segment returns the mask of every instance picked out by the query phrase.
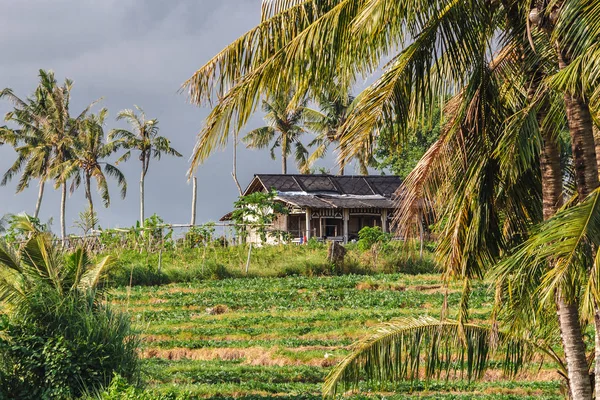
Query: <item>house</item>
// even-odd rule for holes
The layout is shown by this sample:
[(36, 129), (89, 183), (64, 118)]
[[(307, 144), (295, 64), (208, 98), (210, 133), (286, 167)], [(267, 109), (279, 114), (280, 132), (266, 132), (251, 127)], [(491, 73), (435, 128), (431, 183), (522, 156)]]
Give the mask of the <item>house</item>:
[[(283, 175), (262, 174), (256, 175), (243, 194), (248, 195), (257, 191), (266, 192), (272, 190), (276, 191), (276, 201), (282, 202), (290, 212), (286, 215), (279, 215), (272, 227), (272, 231), (286, 232), (293, 241), (298, 242), (314, 237), (326, 240), (333, 240), (346, 243), (358, 237), (358, 232), (365, 226), (377, 226), (388, 233), (394, 207), (394, 195), (401, 183), (400, 177), (392, 176), (353, 176), (313, 175)], [(252, 242), (261, 242), (257, 235), (250, 233), (248, 240)], [(231, 212), (220, 220), (227, 221), (231, 219)]]

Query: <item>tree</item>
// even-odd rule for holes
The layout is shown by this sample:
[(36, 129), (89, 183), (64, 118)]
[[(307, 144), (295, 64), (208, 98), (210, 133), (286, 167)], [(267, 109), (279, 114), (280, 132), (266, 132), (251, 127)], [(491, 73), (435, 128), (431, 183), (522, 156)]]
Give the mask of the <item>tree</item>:
[[(424, 121), (436, 98), (448, 98), (443, 107), (446, 122), (440, 136), (406, 180), (403, 188), (404, 210), (398, 214), (400, 223), (414, 222), (413, 213), (418, 203), (431, 204), (438, 214), (440, 238), (437, 253), (444, 262), (446, 278), (463, 280), (466, 294), (458, 318), (459, 325), (468, 322), (468, 290), (470, 280), (480, 278), (528, 234), (530, 228), (560, 204), (562, 193), (555, 181), (562, 183), (555, 150), (557, 133), (568, 123), (571, 136), (575, 181), (582, 200), (597, 186), (597, 168), (591, 137), (590, 109), (597, 114), (599, 54), (600, 25), (589, 23), (598, 19), (599, 9), (593, 0), (552, 2), (552, 9), (537, 10), (552, 25), (532, 30), (527, 17), (532, 5), (506, 0), (491, 5), (485, 1), (399, 2), (360, 0), (302, 1), (264, 1), (262, 23), (222, 51), (185, 82), (195, 103), (217, 101), (200, 136), (192, 161), (196, 165), (207, 157), (215, 147), (223, 144), (229, 132), (241, 129), (261, 97), (294, 87), (296, 97), (332, 90), (332, 86), (349, 88), (360, 77), (377, 69), (383, 56), (388, 60), (379, 79), (359, 95), (342, 130), (340, 147), (342, 160), (372, 146), (372, 131), (396, 124), (402, 141)], [(558, 316), (566, 359), (570, 390), (573, 398), (590, 399), (591, 391), (579, 318), (580, 295), (567, 281), (557, 294)], [(540, 154), (544, 156), (544, 175), (539, 168)]]
[(0, 98), (6, 98), (14, 104), (14, 109), (6, 115), (5, 120), (17, 124), (20, 129), (11, 129), (7, 127), (0, 128), (0, 142), (12, 145), (17, 153), (17, 159), (4, 175), (1, 182), (2, 186), (6, 185), (14, 176), (23, 170), (20, 181), (17, 186), (17, 193), (21, 192), (28, 187), (31, 179), (39, 179), (39, 190), (34, 215), (37, 219), (40, 210), (49, 169), (49, 162), (52, 148), (46, 141), (44, 137), (43, 126), (45, 119), (47, 93), (40, 83), (33, 95), (24, 101), (15, 95), (11, 89), (5, 87), (0, 94)]
[[(354, 97), (350, 95), (342, 97), (336, 94), (330, 94), (320, 97), (318, 102), (320, 110), (307, 109), (306, 126), (311, 130), (316, 133), (316, 137), (309, 145), (309, 147), (317, 146), (313, 153), (309, 158), (308, 162), (312, 165), (316, 160), (324, 157), (330, 145), (338, 145), (341, 137), (342, 128), (351, 109)], [(368, 167), (375, 165), (375, 158), (367, 151), (357, 152), (354, 157), (358, 164), (361, 174), (368, 175)], [(345, 166), (349, 160), (340, 160), (339, 175), (344, 175)]]
[(129, 109), (121, 111), (117, 116), (117, 121), (124, 120), (131, 125), (132, 131), (121, 129), (113, 129), (109, 134), (109, 140), (114, 141), (116, 147), (122, 147), (128, 151), (117, 160), (116, 164), (126, 161), (130, 158), (132, 150), (139, 151), (139, 158), (142, 167), (140, 181), (140, 221), (142, 228), (144, 224), (144, 190), (145, 180), (149, 167), (152, 158), (160, 160), (163, 153), (171, 156), (182, 157), (180, 153), (171, 147), (171, 143), (166, 137), (158, 136), (159, 130), (157, 119), (147, 119), (143, 110), (139, 107), (135, 106), (136, 111)]
[(84, 182), (85, 196), (88, 201), (90, 214), (94, 216), (94, 210), (91, 187), (92, 177), (96, 180), (98, 189), (105, 207), (110, 206), (110, 197), (106, 175), (115, 178), (121, 190), (121, 196), (125, 199), (127, 188), (126, 179), (122, 172), (115, 166), (104, 160), (117, 150), (117, 146), (113, 143), (105, 143), (104, 131), (103, 127), (108, 113), (108, 109), (103, 109), (96, 115), (90, 115), (83, 120), (79, 129), (79, 134), (74, 143), (74, 156), (61, 165), (60, 174), (65, 177), (72, 177), (71, 193)]
[(277, 194), (274, 190), (269, 192), (255, 192), (245, 196), (241, 196), (234, 204), (234, 210), (232, 214), (232, 220), (235, 221), (238, 233), (244, 241), (251, 232), (256, 230), (262, 242), (266, 242), (268, 238), (272, 233), (268, 227), (274, 222), (278, 215), (287, 214), (288, 211), (286, 207), (275, 199)]
[(40, 70), (40, 89), (44, 94), (46, 101), (44, 107), (44, 121), (42, 125), (44, 144), (51, 146), (51, 154), (48, 161), (48, 175), (54, 179), (56, 188), (61, 187), (61, 205), (60, 212), (61, 236), (64, 245), (66, 238), (66, 204), (68, 180), (73, 177), (73, 173), (65, 173), (65, 169), (75, 157), (76, 142), (79, 136), (81, 126), (94, 102), (85, 108), (77, 117), (73, 118), (70, 114), (71, 91), (73, 83), (70, 79), (66, 79), (62, 86), (58, 85), (53, 72)]
[(281, 147), (282, 174), (287, 174), (287, 160), (294, 146), (294, 154), (297, 165), (300, 171), (306, 171), (308, 167), (307, 160), (308, 152), (300, 140), (302, 134), (305, 132), (302, 126), (306, 114), (305, 101), (298, 105), (293, 104), (292, 95), (283, 95), (279, 94), (269, 101), (265, 100), (262, 104), (262, 109), (266, 114), (264, 118), (268, 125), (254, 130), (248, 133), (242, 140), (246, 143), (248, 148), (253, 148), (262, 149), (270, 147), (271, 158), (275, 160), (275, 149)]
[(399, 140), (394, 137), (394, 127), (390, 126), (382, 129), (381, 134), (378, 139), (376, 154), (376, 159), (378, 160), (377, 169), (381, 171), (390, 171), (393, 175), (397, 175), (403, 180), (410, 174), (428, 150), (439, 138), (441, 129), (441, 113), (438, 109), (433, 118), (435, 119), (429, 127), (424, 127), (411, 133), (405, 142), (398, 146)]

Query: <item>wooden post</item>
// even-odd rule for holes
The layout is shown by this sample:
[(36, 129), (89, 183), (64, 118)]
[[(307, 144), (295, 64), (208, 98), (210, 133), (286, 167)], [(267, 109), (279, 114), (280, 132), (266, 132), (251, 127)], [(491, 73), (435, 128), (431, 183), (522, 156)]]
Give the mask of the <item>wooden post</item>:
[(191, 221), (190, 225), (192, 225), (192, 227), (196, 225), (196, 215), (197, 195), (197, 177), (193, 177), (193, 184), (192, 205), (192, 210)]
[(381, 217), (382, 227), (382, 231), (385, 233), (387, 233), (388, 229), (388, 223), (387, 225), (388, 219), (388, 210), (386, 209), (382, 209)]
[(312, 216), (311, 210), (310, 208), (306, 208), (305, 217), (306, 226), (305, 228), (306, 232), (305, 234), (307, 242), (310, 239), (311, 235), (311, 214)]
[(321, 215), (319, 218), (319, 234), (320, 238), (323, 238), (323, 220)]
[(349, 231), (348, 227), (349, 221), (349, 209), (344, 209), (343, 212), (343, 229), (344, 243), (347, 244), (349, 240)]
[(249, 248), (246, 265), (245, 272), (247, 276), (248, 273), (250, 264), (252, 248), (252, 243), (251, 241)]

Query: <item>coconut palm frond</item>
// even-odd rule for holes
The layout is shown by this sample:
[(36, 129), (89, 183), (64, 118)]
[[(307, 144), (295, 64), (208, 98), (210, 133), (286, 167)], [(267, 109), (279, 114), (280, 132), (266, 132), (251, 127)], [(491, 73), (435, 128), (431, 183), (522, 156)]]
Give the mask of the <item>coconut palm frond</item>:
[(111, 256), (107, 256), (94, 265), (89, 265), (81, 276), (81, 278), (77, 284), (77, 287), (81, 290), (96, 289), (102, 280), (106, 275), (112, 267), (116, 265), (116, 259)]
[(335, 367), (327, 377), (322, 389), (325, 397), (334, 397), (341, 390), (356, 389), (362, 380), (374, 386), (380, 386), (388, 382), (429, 380), (454, 378), (472, 380), (480, 378), (493, 360), (498, 361), (507, 375), (515, 375), (536, 350), (549, 355), (544, 345), (507, 333), (499, 333), (496, 344), (492, 345), (492, 330), (488, 327), (472, 324), (462, 324), (464, 339), (459, 333), (460, 323), (450, 320), (440, 321), (429, 316), (417, 319), (409, 318), (400, 319), (383, 325), (372, 335), (354, 345), (352, 352)]

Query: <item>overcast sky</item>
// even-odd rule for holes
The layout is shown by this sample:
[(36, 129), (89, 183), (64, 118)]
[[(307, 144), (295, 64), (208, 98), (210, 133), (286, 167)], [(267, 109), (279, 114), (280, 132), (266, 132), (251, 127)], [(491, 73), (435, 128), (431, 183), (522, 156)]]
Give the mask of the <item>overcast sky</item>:
[[(157, 213), (170, 223), (189, 223), (192, 190), (185, 177), (197, 133), (209, 111), (188, 104), (186, 96), (177, 92), (181, 84), (216, 53), (260, 21), (260, 0), (22, 0), (6, 3), (0, 16), (0, 87), (11, 87), (20, 97), (26, 97), (36, 88), (38, 69), (52, 69), (60, 83), (66, 77), (74, 80), (71, 111), (74, 116), (88, 104), (102, 96), (104, 100), (95, 110), (106, 106), (110, 113), (108, 129), (118, 126), (113, 120), (118, 111), (136, 104), (144, 108), (148, 117), (159, 120), (162, 135), (169, 137), (174, 148), (184, 154), (184, 158), (152, 160), (146, 185), (146, 215)], [(231, 209), (238, 193), (231, 177), (231, 148), (214, 154), (197, 172), (199, 184), (198, 223), (216, 220)], [(125, 201), (119, 198), (117, 189), (112, 185), (112, 206), (108, 209), (100, 208), (100, 198), (95, 198), (101, 225), (105, 227), (132, 226), (139, 216), (138, 184), (140, 167), (135, 156), (126, 163), (120, 166), (128, 180), (129, 191)], [(239, 177), (242, 186), (246, 186), (255, 173), (280, 173), (280, 161), (272, 161), (267, 153), (248, 150), (240, 146), (238, 153)], [(38, 188), (37, 182), (23, 193), (15, 195), (15, 183), (0, 188), (0, 214), (26, 212), (33, 213)], [(49, 188), (43, 202), (40, 217), (44, 220), (54, 218), (54, 230), (58, 230), (60, 193)], [(74, 233), (73, 223), (86, 206), (83, 190), (79, 190), (67, 201), (67, 229)], [(15, 159), (15, 152), (7, 146), (0, 146), (0, 171), (2, 175)], [(1, 116), (10, 109), (10, 104), (3, 101), (0, 105)], [(261, 117), (256, 115), (248, 129), (261, 123)], [(331, 168), (332, 159), (320, 163)]]

